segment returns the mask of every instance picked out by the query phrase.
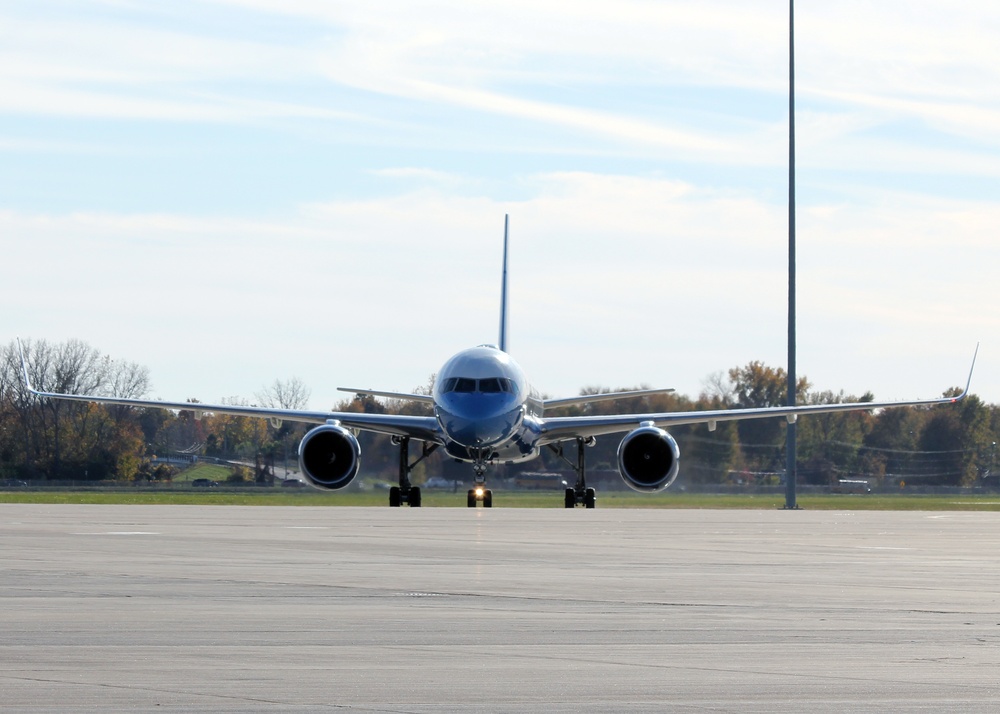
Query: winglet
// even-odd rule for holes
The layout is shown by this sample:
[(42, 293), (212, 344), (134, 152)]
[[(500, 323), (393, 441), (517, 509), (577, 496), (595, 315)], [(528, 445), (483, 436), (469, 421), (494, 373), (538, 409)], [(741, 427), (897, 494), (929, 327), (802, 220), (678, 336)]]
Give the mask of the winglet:
[(17, 344), (19, 353), (24, 381), (27, 390), (33, 394), (38, 394), (31, 384), (28, 372), (27, 363), (25, 358), (22, 344), (19, 337), (16, 337)]
[(969, 373), (965, 390), (959, 395), (953, 399), (953, 403), (959, 401), (965, 398), (969, 393), (978, 354), (980, 343), (977, 343)]
[(500, 320), (498, 346), (501, 351), (508, 352), (507, 336), (508, 338), (508, 236), (509, 216), (505, 213), (504, 243), (502, 272)]

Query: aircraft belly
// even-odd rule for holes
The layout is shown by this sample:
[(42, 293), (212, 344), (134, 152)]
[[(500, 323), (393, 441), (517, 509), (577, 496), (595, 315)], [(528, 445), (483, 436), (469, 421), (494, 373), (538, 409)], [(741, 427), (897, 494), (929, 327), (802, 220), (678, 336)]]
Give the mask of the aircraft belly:
[[(522, 428), (510, 438), (492, 447), (493, 457), (489, 460), (494, 463), (519, 462), (526, 461), (537, 457), (541, 451), (535, 444), (536, 439), (533, 430)], [(472, 462), (476, 460), (468, 448), (454, 441), (450, 441), (444, 445), (449, 457), (463, 461)]]
[(534, 458), (539, 455), (539, 450), (530, 448), (526, 450), (521, 446), (512, 442), (509, 442), (494, 450), (497, 455), (495, 460), (501, 463), (526, 461)]

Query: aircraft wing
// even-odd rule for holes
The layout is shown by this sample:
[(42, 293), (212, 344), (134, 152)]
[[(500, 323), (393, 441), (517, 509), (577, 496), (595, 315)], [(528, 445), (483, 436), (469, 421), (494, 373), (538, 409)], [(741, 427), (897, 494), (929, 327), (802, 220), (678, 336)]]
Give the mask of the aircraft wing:
[(368, 389), (337, 387), (338, 391), (362, 395), (367, 395), (399, 400), (406, 401), (412, 401), (429, 404), (434, 404), (433, 396), (427, 395), (386, 391)]
[(389, 435), (404, 436), (423, 441), (442, 443), (443, 439), (437, 421), (434, 417), (343, 412), (327, 412), (233, 405), (221, 405), (192, 402), (177, 402), (46, 392), (36, 390), (31, 384), (22, 353), (22, 368), (25, 385), (29, 392), (40, 397), (73, 401), (144, 408), (154, 408), (175, 411), (190, 411), (199, 414), (208, 413), (270, 419), (276, 421), (289, 421), (320, 424), (333, 420), (348, 428), (374, 432)]
[(344, 412), (326, 412), (232, 405), (219, 405), (193, 402), (176, 402), (54, 393), (37, 391), (29, 386), (29, 391), (39, 397), (141, 408), (155, 408), (176, 411), (189, 411), (201, 414), (207, 413), (321, 424), (334, 419), (346, 427), (390, 435), (406, 436), (424, 441), (438, 442), (442, 441), (437, 422), (434, 417)]
[(31, 388), (29, 383), (29, 391), (39, 397), (141, 408), (155, 408), (176, 411), (189, 411), (201, 414), (208, 413), (322, 424), (334, 419), (346, 427), (389, 435), (407, 436), (422, 441), (438, 442), (442, 441), (437, 421), (434, 417), (344, 412), (327, 412), (246, 406), (134, 399), (42, 392)]
[(978, 344), (965, 389), (959, 396), (923, 400), (880, 402), (863, 402), (756, 408), (658, 413), (568, 417), (540, 418), (538, 424), (540, 434), (539, 445), (580, 437), (584, 438), (628, 431), (647, 423), (660, 427), (695, 424), (708, 424), (711, 430), (717, 422), (747, 419), (783, 417), (792, 423), (801, 415), (871, 410), (907, 406), (928, 406), (958, 402), (968, 395), (978, 350)]
[(571, 397), (543, 400), (543, 406), (545, 410), (555, 409), (559, 407), (570, 406), (602, 401), (608, 401), (670, 393), (674, 392), (673, 387), (663, 389), (654, 389), (601, 393)]

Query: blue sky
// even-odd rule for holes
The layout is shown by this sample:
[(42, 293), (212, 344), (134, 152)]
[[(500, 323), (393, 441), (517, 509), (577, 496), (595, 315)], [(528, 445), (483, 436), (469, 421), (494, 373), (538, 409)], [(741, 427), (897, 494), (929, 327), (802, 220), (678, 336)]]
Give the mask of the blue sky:
[[(151, 369), (155, 397), (210, 400), (251, 395), (276, 378), (301, 377), (311, 388), (317, 409), (339, 400), (338, 385), (405, 390), (424, 384), (453, 351), (496, 338), (503, 215), (512, 217), (512, 352), (542, 391), (557, 397), (588, 387), (672, 386), (695, 397), (711, 375), (755, 359), (784, 366), (787, 215), (787, 4), (775, 2), (591, 2), (335, 3), (290, 0), (38, 2), (0, 6), (0, 238), (5, 258), (0, 289), (6, 334), (60, 341), (73, 337)], [(1000, 261), (1000, 8), (984, 3), (834, 1), (797, 4), (799, 371), (817, 387), (894, 398), (929, 397), (963, 381), (975, 342), (984, 343), (974, 390), (989, 402), (1000, 402), (1000, 348), (996, 277)]]

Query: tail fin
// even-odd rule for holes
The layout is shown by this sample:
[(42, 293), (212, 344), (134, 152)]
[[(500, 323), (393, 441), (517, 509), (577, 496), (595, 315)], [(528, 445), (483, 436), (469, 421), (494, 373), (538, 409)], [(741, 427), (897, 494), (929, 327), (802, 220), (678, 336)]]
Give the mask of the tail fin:
[(501, 295), (500, 321), (498, 346), (501, 351), (508, 352), (508, 236), (509, 216), (505, 213), (504, 243), (502, 272)]

